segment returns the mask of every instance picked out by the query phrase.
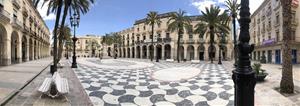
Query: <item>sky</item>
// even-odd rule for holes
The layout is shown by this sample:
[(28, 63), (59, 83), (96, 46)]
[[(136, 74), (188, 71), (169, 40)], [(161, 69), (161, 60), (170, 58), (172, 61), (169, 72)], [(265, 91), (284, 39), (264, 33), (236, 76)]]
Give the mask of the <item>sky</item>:
[[(224, 9), (225, 9), (224, 4), (226, 0), (95, 0), (96, 2), (91, 6), (90, 10), (87, 14), (80, 16), (80, 22), (79, 26), (76, 30), (76, 36), (83, 36), (88, 34), (99, 35), (103, 35), (107, 33), (120, 31), (128, 28), (132, 27), (135, 21), (141, 19), (145, 18), (147, 13), (150, 11), (156, 11), (161, 14), (162, 13), (177, 11), (180, 9), (186, 11), (188, 15), (200, 15), (200, 11), (211, 5), (217, 5)], [(38, 10), (45, 21), (51, 32), (54, 28), (55, 18), (55, 14), (51, 14), (47, 15), (46, 12), (47, 8), (46, 6), (38, 8)], [(252, 14), (260, 5), (264, 0), (250, 0), (250, 10)], [(69, 17), (66, 22), (69, 26)]]

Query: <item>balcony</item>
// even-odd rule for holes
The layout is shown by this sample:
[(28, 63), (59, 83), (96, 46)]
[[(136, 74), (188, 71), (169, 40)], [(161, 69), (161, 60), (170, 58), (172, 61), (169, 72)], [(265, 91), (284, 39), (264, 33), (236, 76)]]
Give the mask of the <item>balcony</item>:
[(23, 27), (22, 23), (16, 18), (14, 16), (13, 19), (11, 23), (14, 28), (21, 30)]
[(205, 41), (203, 38), (200, 38), (197, 43), (200, 43), (198, 44), (202, 43), (201, 44), (206, 42)]
[(292, 25), (292, 29), (296, 29), (298, 25), (298, 22), (299, 24), (298, 18), (294, 18), (296, 19), (293, 19), (291, 25)]
[(192, 39), (190, 39), (185, 41), (187, 42), (185, 43), (190, 44), (194, 44), (196, 42)]
[(25, 33), (29, 33), (29, 28), (25, 25), (23, 25), (23, 32)]
[(4, 23), (9, 23), (10, 21), (10, 15), (7, 11), (0, 7), (0, 21)]
[(12, 4), (18, 9), (20, 9), (20, 5), (19, 0), (12, 0)]
[(160, 43), (164, 40), (161, 38), (157, 38), (157, 42)]
[(170, 38), (163, 38), (163, 42), (167, 43), (171, 42), (172, 39)]
[(22, 7), (22, 12), (24, 17), (28, 17), (28, 12), (26, 8), (24, 7)]

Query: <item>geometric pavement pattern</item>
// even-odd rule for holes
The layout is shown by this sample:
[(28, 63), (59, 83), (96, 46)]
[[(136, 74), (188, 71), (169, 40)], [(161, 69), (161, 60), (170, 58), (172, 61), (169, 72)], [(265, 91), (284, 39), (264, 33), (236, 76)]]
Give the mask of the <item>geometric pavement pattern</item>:
[[(224, 66), (215, 64), (207, 64), (205, 63), (195, 64), (180, 62), (182, 63), (170, 63), (162, 61), (158, 63), (153, 61), (154, 66), (145, 68), (135, 69), (104, 69), (100, 67), (91, 66), (80, 64), (80, 61), (78, 61), (78, 68), (72, 70), (74, 70), (94, 105), (105, 106), (133, 106), (137, 105), (150, 106), (154, 105), (161, 106), (214, 106), (219, 105), (226, 106), (232, 106), (234, 98), (233, 93), (234, 91), (233, 86), (233, 82), (229, 73), (225, 70)], [(202, 70), (200, 74), (192, 78), (178, 81), (176, 82), (165, 82), (156, 80), (151, 78), (151, 72), (167, 68), (174, 67), (178, 67), (180, 66), (189, 67), (193, 67), (198, 68)], [(96, 63), (101, 64), (98, 60), (90, 61)], [(144, 61), (146, 60), (140, 59), (134, 61)], [(135, 64), (133, 63), (127, 63), (130, 64)]]

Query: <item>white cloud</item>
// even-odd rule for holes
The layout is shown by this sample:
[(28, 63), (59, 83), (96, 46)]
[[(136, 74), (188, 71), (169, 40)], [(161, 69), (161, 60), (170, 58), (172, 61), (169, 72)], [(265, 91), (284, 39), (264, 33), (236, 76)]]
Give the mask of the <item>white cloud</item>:
[(55, 14), (51, 13), (48, 15), (47, 16), (48, 2), (44, 4), (43, 8), (42, 5), (42, 3), (45, 1), (41, 0), (39, 4), (38, 5), (37, 9), (39, 12), (41, 16), (44, 20), (55, 20), (56, 16)]
[[(192, 0), (192, 6), (196, 7), (199, 11), (200, 14), (201, 12), (201, 11), (205, 10), (205, 7), (210, 7), (210, 5), (216, 5), (225, 4), (225, 1), (227, 0)], [(264, 0), (249, 0), (249, 2), (250, 12), (253, 13), (261, 4)], [(221, 7), (221, 10), (223, 10), (227, 7)], [(238, 2), (239, 4), (241, 0), (238, 0)]]

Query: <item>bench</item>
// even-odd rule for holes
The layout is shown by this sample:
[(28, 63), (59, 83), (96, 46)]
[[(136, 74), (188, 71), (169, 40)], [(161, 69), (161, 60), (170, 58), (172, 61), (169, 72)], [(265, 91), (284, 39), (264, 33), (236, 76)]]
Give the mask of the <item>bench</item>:
[(200, 63), (200, 60), (191, 60), (192, 65), (193, 64), (197, 64)]
[(166, 62), (174, 62), (174, 59), (166, 59)]
[[(69, 93), (69, 89), (68, 82), (66, 78), (62, 78), (59, 74), (58, 72), (55, 72), (53, 76), (51, 77), (53, 78), (45, 78), (45, 79), (42, 84), (38, 90), (38, 91), (43, 93), (44, 94), (45, 94), (53, 98), (57, 97), (61, 95), (64, 95)], [(53, 85), (55, 85), (57, 92), (55, 95), (51, 95), (50, 92), (51, 85), (55, 84)]]

